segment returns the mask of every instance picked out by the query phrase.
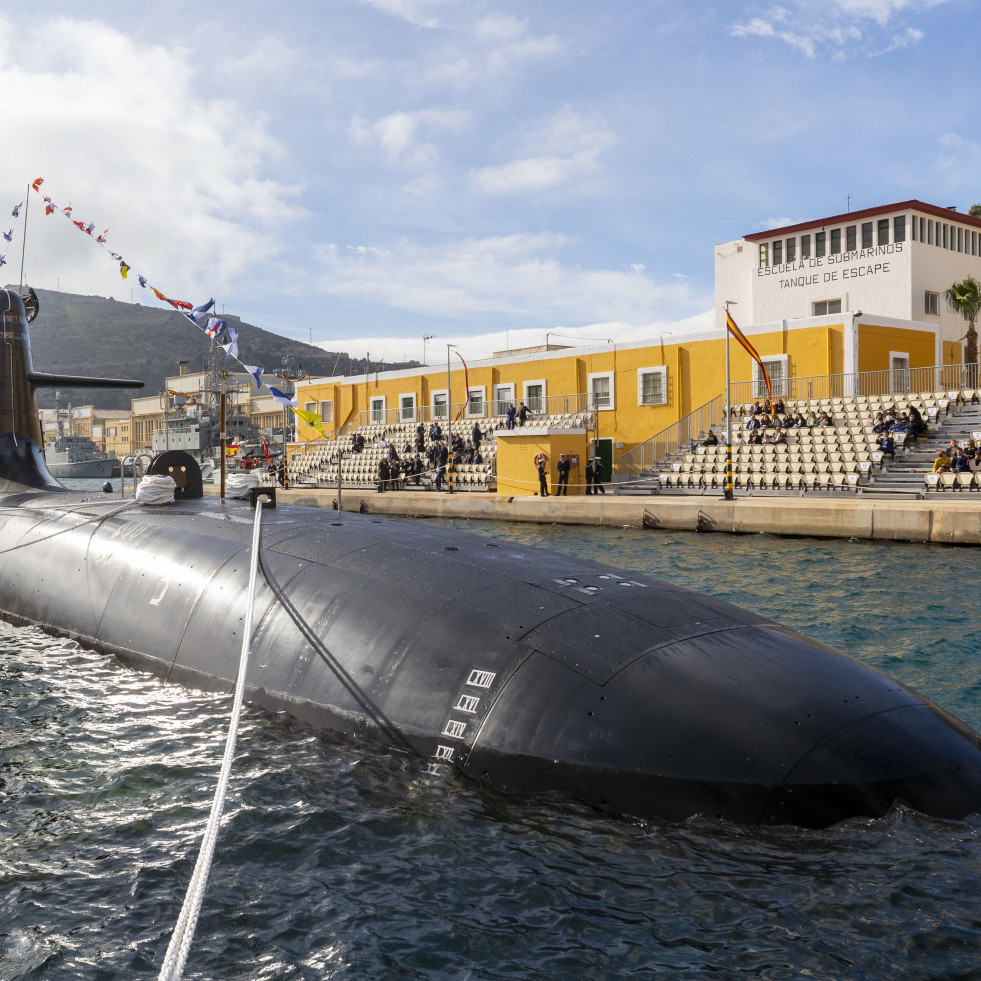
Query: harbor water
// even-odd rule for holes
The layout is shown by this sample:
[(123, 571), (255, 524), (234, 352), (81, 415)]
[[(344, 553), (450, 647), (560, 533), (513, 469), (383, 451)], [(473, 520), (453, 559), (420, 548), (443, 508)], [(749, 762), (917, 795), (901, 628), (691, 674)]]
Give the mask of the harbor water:
[[(739, 827), (695, 821), (666, 827), (616, 819), (563, 800), (513, 800), (483, 792), (457, 777), (429, 774), (419, 762), (310, 730), (291, 719), (248, 708), (243, 715), (233, 776), (209, 887), (185, 976), (200, 979), (610, 979), (981, 979), (979, 892), (981, 818), (945, 823), (898, 808), (881, 820), (855, 820), (825, 831)], [(171, 687), (73, 643), (0, 623), (0, 979), (127, 979), (156, 977), (179, 911), (214, 793), (231, 699)], [(837, 647), (909, 684), (981, 731), (981, 566), (973, 549), (936, 546), (457, 521), (453, 526), (514, 543), (516, 550), (539, 545), (633, 569), (746, 606)]]

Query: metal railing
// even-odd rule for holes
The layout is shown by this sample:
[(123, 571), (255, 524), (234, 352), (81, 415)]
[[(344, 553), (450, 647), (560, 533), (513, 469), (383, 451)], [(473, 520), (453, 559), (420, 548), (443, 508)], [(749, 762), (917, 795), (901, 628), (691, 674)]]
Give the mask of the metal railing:
[[(978, 387), (979, 366), (975, 363), (911, 368), (891, 369), (854, 373), (794, 377), (775, 380), (773, 384), (773, 397), (788, 400), (809, 400), (919, 394), (964, 390)], [(759, 402), (766, 398), (766, 390), (762, 379), (731, 384), (731, 397), (734, 405)]]
[[(773, 383), (773, 397), (786, 401), (848, 399), (863, 397), (895, 397), (897, 405), (922, 394), (953, 393), (976, 389), (981, 378), (978, 363), (839, 374), (783, 378)], [(726, 424), (724, 393), (617, 458), (613, 480), (620, 482), (652, 477), (674, 453), (686, 450), (712, 427), (720, 435)], [(765, 400), (766, 392), (763, 381), (734, 382), (730, 387), (734, 412), (741, 416), (744, 408)]]
[(725, 427), (725, 395), (720, 395), (621, 456), (617, 459), (613, 479), (619, 482), (650, 477), (670, 455), (684, 449), (711, 427), (718, 432)]

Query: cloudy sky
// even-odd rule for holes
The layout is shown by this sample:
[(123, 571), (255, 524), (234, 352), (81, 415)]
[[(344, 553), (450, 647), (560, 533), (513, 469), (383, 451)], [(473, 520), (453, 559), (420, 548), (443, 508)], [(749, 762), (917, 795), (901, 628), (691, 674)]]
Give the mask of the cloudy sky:
[[(36, 176), (58, 206), (73, 205), (75, 217), (109, 229), (108, 244), (163, 293), (198, 303), (212, 296), (225, 311), (282, 334), (379, 359), (421, 358), (426, 334), (428, 360), (439, 363), (449, 341), (474, 358), (504, 347), (569, 339), (623, 340), (679, 333), (710, 323), (713, 298), (713, 245), (770, 226), (912, 198), (964, 210), (981, 199), (981, 133), (978, 90), (981, 18), (974, 0), (785, 0), (780, 4), (684, 0), (339, 0), (116, 2), (112, 0), (8, 0), (0, 8), (0, 97), (5, 149), (0, 175), (0, 214), (7, 214)], [(156, 304), (106, 253), (59, 215), (43, 218), (39, 195), (31, 195), (24, 278), (35, 286)], [(21, 273), (20, 223), (3, 269), (13, 283)]]

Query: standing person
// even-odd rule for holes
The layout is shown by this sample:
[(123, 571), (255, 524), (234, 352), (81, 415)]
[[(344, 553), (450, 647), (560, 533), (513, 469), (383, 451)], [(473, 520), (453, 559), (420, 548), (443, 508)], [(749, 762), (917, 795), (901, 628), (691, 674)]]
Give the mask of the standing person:
[(480, 428), (479, 424), (475, 421), (471, 435), (472, 439), (471, 440), (475, 451), (479, 451), (480, 446), (483, 435)]
[(591, 458), (587, 460), (584, 470), (585, 474), (586, 490), (585, 492), (587, 496), (593, 494), (593, 484), (594, 472), (593, 459)]
[(387, 489), (390, 473), (388, 457), (384, 456), (379, 460), (378, 467), (378, 486), (377, 490), (380, 494)]
[(593, 458), (594, 467), (593, 476), (594, 494), (598, 493), (605, 494), (605, 488), (603, 484), (603, 461), (599, 456)]
[(560, 454), (559, 460), (557, 464), (558, 479), (557, 496), (567, 496), (568, 481), (571, 467), (571, 463), (565, 454)]
[(522, 427), (525, 425), (529, 414), (529, 409), (522, 400), (517, 412), (518, 418), (518, 425)]
[(509, 402), (506, 412), (506, 429), (511, 430), (515, 429), (515, 423), (516, 411), (513, 402)]
[(413, 484), (418, 487), (420, 484), (421, 475), (424, 468), (423, 462), (419, 453), (416, 453), (411, 465), (411, 469), (413, 477)]
[(547, 481), (548, 472), (547, 471), (547, 459), (543, 453), (539, 453), (535, 459), (537, 466), (540, 487), (539, 494), (542, 497), (548, 497), (549, 493)]

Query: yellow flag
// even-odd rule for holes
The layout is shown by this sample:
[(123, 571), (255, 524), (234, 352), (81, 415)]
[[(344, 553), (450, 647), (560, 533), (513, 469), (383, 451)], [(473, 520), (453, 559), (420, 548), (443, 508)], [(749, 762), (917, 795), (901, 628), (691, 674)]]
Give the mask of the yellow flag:
[(313, 428), (322, 435), (324, 435), (323, 428), (323, 424), (321, 416), (314, 412), (309, 410), (293, 409), (295, 415), (304, 422)]

